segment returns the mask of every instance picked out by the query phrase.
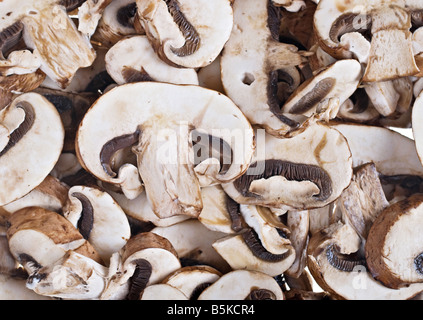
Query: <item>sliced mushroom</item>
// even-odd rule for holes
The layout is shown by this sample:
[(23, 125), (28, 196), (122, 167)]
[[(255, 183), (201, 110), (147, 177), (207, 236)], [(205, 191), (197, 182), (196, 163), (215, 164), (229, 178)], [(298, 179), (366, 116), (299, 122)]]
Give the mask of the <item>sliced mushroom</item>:
[(63, 209), (63, 214), (79, 231), (86, 240), (89, 241), (107, 265), (113, 253), (119, 251), (127, 242), (131, 236), (131, 232), (129, 223), (124, 211), (113, 199), (109, 194), (96, 188), (83, 186), (74, 186), (69, 189), (69, 198), (68, 202)]
[(51, 265), (63, 257), (69, 251), (74, 251), (93, 259), (97, 262), (101, 262), (101, 259), (90, 243), (86, 241), (80, 233), (72, 224), (72, 223), (58, 213), (39, 207), (27, 207), (15, 212), (9, 218), (7, 222), (7, 235), (10, 251), (18, 262), (23, 265), (30, 275), (42, 267)]
[(163, 283), (170, 285), (176, 288), (182, 292), (188, 299), (192, 300), (196, 300), (201, 293), (209, 286), (219, 279), (222, 275), (221, 272), (212, 267), (205, 265), (198, 265), (194, 266), (187, 266), (180, 269), (170, 274), (167, 278), (163, 280)]
[(284, 294), (275, 279), (261, 272), (245, 270), (235, 270), (225, 274), (201, 293), (198, 300), (284, 300)]
[(298, 123), (281, 113), (279, 103), (276, 95), (279, 69), (300, 65), (305, 59), (295, 46), (279, 42), (279, 16), (271, 1), (263, 0), (248, 0), (244, 1), (235, 1), (233, 6), (234, 12), (234, 25), (231, 36), (225, 46), (221, 59), (222, 81), (225, 92), (241, 109), (253, 125), (263, 126), (269, 133), (277, 135), (284, 135), (298, 127)]
[(117, 84), (122, 84), (143, 81), (155, 81), (172, 83), (177, 84), (189, 84), (198, 85), (199, 81), (196, 71), (190, 68), (178, 68), (170, 66), (158, 57), (146, 36), (133, 36), (119, 41), (114, 46), (110, 48), (106, 56), (106, 68), (108, 72)]
[(423, 123), (423, 93), (420, 93), (416, 98), (412, 108), (412, 135), (414, 139), (415, 146), (419, 160), (423, 165), (423, 145), (422, 140), (423, 136), (423, 132), (421, 124)]
[(64, 129), (59, 114), (54, 106), (39, 94), (33, 93), (26, 93), (17, 97), (12, 104), (0, 111), (0, 123), (8, 129), (10, 133), (10, 137), (7, 144), (0, 152), (0, 185), (3, 186), (0, 192), (0, 207), (25, 195), (42, 182), (53, 168), (59, 157), (63, 146), (64, 138)]
[(352, 176), (351, 155), (348, 144), (343, 136), (336, 130), (331, 129), (324, 124), (317, 123), (310, 126), (301, 133), (292, 138), (286, 139), (281, 139), (267, 134), (257, 142), (258, 149), (247, 172), (239, 178), (230, 183), (221, 184), (226, 193), (237, 202), (243, 204), (252, 204), (278, 208), (301, 210), (325, 206), (339, 197), (341, 193), (349, 184)]
[[(204, 176), (215, 183), (229, 182), (235, 179), (246, 171), (254, 151), (254, 133), (248, 121), (232, 101), (220, 93), (197, 86), (185, 86), (154, 82), (140, 82), (119, 86), (104, 94), (91, 108), (86, 114), (78, 131), (77, 144), (77, 154), (82, 166), (102, 181), (117, 185), (122, 184), (122, 180), (111, 168), (112, 157), (118, 150), (134, 146), (132, 150), (137, 156), (138, 170), (154, 212), (161, 218), (182, 214), (197, 217), (202, 209), (200, 186), (197, 174), (194, 170), (194, 163), (199, 159), (203, 162), (210, 158), (215, 145), (219, 153), (218, 160), (221, 170), (205, 171)], [(193, 153), (193, 131), (198, 132), (196, 141), (198, 149)], [(117, 104), (121, 107), (116, 109)]]
[(181, 268), (181, 265), (177, 253), (170, 242), (165, 238), (150, 232), (144, 232), (134, 236), (126, 243), (124, 247), (112, 256), (106, 283), (106, 288), (102, 293), (100, 298), (103, 300), (119, 300), (123, 299), (132, 300), (138, 300), (142, 291), (149, 285), (160, 283), (169, 274)]
[(140, 295), (140, 300), (178, 300), (182, 301), (184, 300), (188, 300), (188, 298), (183, 292), (176, 288), (168, 284), (160, 283), (158, 284), (150, 285), (143, 290)]
[(363, 87), (360, 87), (341, 105), (337, 114), (337, 118), (351, 122), (364, 123), (372, 123), (378, 120), (382, 116), (375, 108), (371, 100)]
[(389, 204), (387, 199), (374, 163), (368, 163), (356, 168), (350, 185), (348, 187), (341, 195), (337, 202), (342, 211), (351, 223), (353, 227), (356, 231), (363, 239), (367, 239), (368, 234), (370, 229), (377, 217)]
[(314, 25), (319, 42), (324, 49), (336, 58), (353, 58), (353, 53), (340, 42), (340, 37), (351, 32), (369, 33), (370, 41), (370, 49), (368, 61), (363, 79), (364, 82), (383, 81), (416, 74), (420, 71), (417, 67), (412, 48), (412, 35), (410, 29), (412, 25), (412, 17), (414, 13), (421, 9), (420, 3), (412, 0), (400, 1), (391, 1), (390, 6), (386, 6), (385, 2), (380, 0), (374, 1), (370, 4), (365, 4), (361, 1), (336, 1), (324, 0), (319, 2), (314, 18)]
[(78, 30), (82, 33), (88, 37), (91, 37), (94, 33), (103, 14), (106, 8), (113, 0), (85, 0), (80, 7), (78, 11)]
[(366, 262), (360, 239), (351, 226), (338, 222), (319, 232), (313, 235), (310, 240), (308, 250), (308, 266), (311, 273), (319, 286), (331, 294), (338, 299), (357, 300), (387, 300), (408, 299), (414, 296), (423, 290), (423, 284), (415, 284), (399, 289), (392, 289), (383, 285), (378, 281), (374, 279), (367, 269)]
[(76, 300), (98, 300), (105, 287), (105, 280), (108, 270), (105, 266), (100, 264), (86, 256), (77, 253), (73, 251), (70, 251), (58, 261), (50, 265), (46, 265), (30, 275), (26, 283), (27, 288), (32, 290), (39, 295), (57, 298)]
[(407, 287), (411, 284), (415, 283), (419, 283), (423, 285), (423, 249), (421, 244), (419, 228), (423, 217), (423, 196), (419, 193), (408, 198), (393, 204), (380, 213), (371, 226), (366, 243), (366, 260), (370, 271), (373, 276), (387, 287), (397, 289), (403, 287)]
[(191, 68), (196, 68), (203, 67), (212, 63), (222, 50), (230, 35), (233, 25), (233, 12), (230, 0), (217, 0), (212, 2), (205, 0), (176, 0), (156, 1), (152, 0), (142, 1), (138, 0), (137, 3), (138, 14), (141, 24), (157, 53), (162, 59), (172, 65)]

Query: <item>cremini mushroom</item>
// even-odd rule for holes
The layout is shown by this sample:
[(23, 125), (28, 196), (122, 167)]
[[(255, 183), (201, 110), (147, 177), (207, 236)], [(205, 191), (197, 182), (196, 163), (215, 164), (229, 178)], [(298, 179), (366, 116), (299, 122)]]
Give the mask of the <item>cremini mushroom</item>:
[(281, 289), (275, 279), (268, 275), (260, 272), (247, 270), (235, 270), (225, 274), (202, 292), (198, 298), (198, 300), (284, 300), (285, 298)]
[(69, 199), (63, 209), (63, 214), (79, 231), (86, 240), (89, 241), (107, 265), (113, 253), (119, 251), (127, 242), (131, 236), (131, 232), (129, 223), (124, 211), (118, 204), (108, 193), (97, 188), (84, 186), (74, 186), (69, 189)]
[(286, 139), (278, 138), (266, 133), (260, 140), (263, 147), (258, 148), (249, 168), (246, 173), (232, 182), (221, 184), (225, 191), (232, 199), (241, 204), (252, 204), (285, 209), (297, 209), (302, 210), (325, 206), (339, 197), (342, 191), (349, 185), (352, 174), (352, 163), (351, 154), (346, 139), (336, 130), (330, 129), (326, 124), (316, 123), (292, 138)]
[[(33, 1), (2, 1), (0, 4), (0, 11), (2, 15), (0, 27), (2, 38), (2, 45), (3, 53), (6, 48), (11, 49), (22, 37), (27, 47), (33, 51), (23, 50), (13, 52), (14, 56), (21, 53), (25, 53), (28, 57), (18, 62), (25, 63), (30, 59), (38, 61), (39, 68), (58, 84), (62, 88), (66, 88), (77, 70), (82, 67), (87, 67), (92, 64), (95, 58), (95, 52), (90, 43), (87, 37), (78, 32), (76, 27), (67, 13), (65, 7), (60, 0), (50, 0), (41, 2)], [(16, 68), (20, 65), (13, 64), (11, 60), (12, 67)], [(9, 62), (11, 58), (9, 55)], [(36, 71), (32, 69), (31, 72)]]
[(172, 65), (191, 68), (198, 68), (211, 64), (220, 53), (228, 40), (233, 26), (233, 12), (230, 0), (217, 0), (212, 2), (205, 0), (163, 0), (159, 1), (155, 0), (136, 0), (139, 19), (142, 27), (160, 57)]
[[(131, 178), (141, 179), (153, 210), (160, 218), (183, 214), (195, 217), (201, 212), (202, 206), (199, 180), (207, 179), (208, 183), (220, 183), (234, 180), (246, 171), (254, 151), (254, 133), (249, 122), (232, 101), (220, 93), (197, 86), (187, 85), (183, 86), (156, 82), (138, 82), (117, 87), (103, 95), (87, 112), (79, 128), (77, 136), (77, 154), (83, 167), (102, 181), (117, 185), (124, 184), (123, 179), (117, 174), (112, 162), (116, 152), (125, 148), (131, 148), (137, 157), (137, 167), (131, 164)], [(201, 168), (201, 170), (194, 170), (194, 164)], [(193, 146), (194, 142), (197, 148), (194, 153)], [(211, 156), (213, 161), (208, 163)], [(116, 109), (117, 104), (121, 107)]]
[(0, 152), (0, 184), (3, 186), (0, 192), (0, 206), (4, 205), (20, 198), (28, 193), (43, 181), (53, 168), (61, 153), (64, 141), (64, 128), (59, 114), (54, 106), (46, 99), (40, 95), (35, 93), (26, 93), (19, 96), (7, 107), (0, 111), (0, 124), (8, 129), (9, 133), (7, 143)]
[(121, 250), (113, 254), (110, 263), (109, 272), (106, 278), (106, 286), (100, 297), (103, 300), (113, 300), (117, 299), (138, 300), (141, 292), (149, 285), (160, 283), (165, 277), (176, 270), (180, 269), (181, 265), (177, 254), (171, 243), (166, 238), (150, 232), (143, 232), (132, 237)]
[(369, 232), (366, 243), (366, 259), (369, 270), (373, 276), (387, 287), (397, 289), (403, 287), (408, 287), (410, 284), (417, 283), (423, 284), (423, 249), (421, 244), (419, 231), (416, 227), (420, 225), (423, 215), (423, 196), (420, 194), (415, 194), (405, 199), (392, 204), (379, 214), (372, 225)]
[(350, 1), (344, 0), (337, 1), (321, 0), (317, 7), (314, 18), (314, 24), (317, 37), (322, 48), (338, 59), (354, 57), (349, 47), (342, 44), (341, 37), (351, 32), (365, 33), (370, 41), (370, 50), (363, 81), (368, 82), (383, 81), (417, 74), (420, 71), (416, 64), (413, 52), (411, 27), (421, 7), (419, 1), (409, 0), (402, 1), (398, 0), (391, 1), (389, 6), (382, 0), (373, 1), (370, 3), (359, 0)]
[(171, 66), (159, 58), (146, 36), (141, 35), (139, 36), (134, 36), (120, 40), (112, 47), (108, 51), (105, 58), (106, 68), (108, 72), (117, 84), (121, 84), (142, 81), (157, 81), (178, 84), (189, 84), (198, 85), (199, 83), (197, 74), (195, 70), (191, 68), (177, 68)]

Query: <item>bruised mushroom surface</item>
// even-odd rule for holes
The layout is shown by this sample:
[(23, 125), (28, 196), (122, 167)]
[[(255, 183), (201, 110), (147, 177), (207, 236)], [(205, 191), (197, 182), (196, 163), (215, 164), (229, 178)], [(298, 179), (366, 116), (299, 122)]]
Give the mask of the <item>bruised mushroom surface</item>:
[(142, 1), (136, 1), (140, 22), (152, 44), (162, 59), (172, 65), (194, 68), (203, 67), (213, 62), (222, 50), (224, 45), (229, 38), (233, 24), (233, 12), (230, 0), (217, 0), (213, 1), (203, 0), (152, 0)]
[(59, 157), (64, 143), (64, 129), (59, 114), (54, 106), (39, 94), (33, 93), (27, 93), (19, 96), (14, 100), (12, 104), (0, 111), (0, 125), (6, 128), (9, 134), (6, 138), (7, 142), (0, 152), (0, 183), (3, 187), (0, 191), (0, 205), (4, 205), (17, 199), (28, 193), (43, 181), (53, 168)]
[(337, 198), (350, 182), (352, 174), (352, 160), (348, 145), (344, 137), (338, 132), (321, 123), (316, 123), (294, 137), (287, 139), (282, 139), (266, 134), (260, 139), (258, 134), (257, 151), (247, 172), (239, 178), (230, 183), (221, 184), (226, 193), (238, 203), (260, 205), (285, 209), (307, 209), (325, 206)]
[(77, 153), (82, 165), (100, 180), (117, 185), (123, 183), (110, 168), (109, 160), (116, 151), (125, 147), (134, 146), (132, 150), (137, 156), (138, 170), (154, 212), (161, 218), (182, 214), (197, 217), (202, 208), (199, 180), (194, 169), (195, 157), (192, 147), (193, 143), (192, 136), (194, 130), (207, 137), (207, 143), (201, 144), (205, 146), (196, 151), (197, 157), (207, 155), (211, 152), (208, 141), (208, 136), (213, 136), (220, 143), (221, 139), (230, 146), (230, 152), (207, 165), (206, 159), (197, 165), (203, 168), (203, 176), (214, 182), (227, 182), (235, 179), (246, 171), (254, 151), (253, 130), (244, 116), (231, 100), (217, 92), (196, 86), (181, 86), (162, 83), (140, 82), (117, 87), (103, 95), (86, 114), (79, 128), (77, 136)]
[[(66, 88), (69, 84), (76, 71), (80, 68), (90, 66), (95, 58), (95, 53), (88, 39), (78, 32), (61, 1), (57, 0), (37, 1), (17, 1), (2, 1), (0, 4), (1, 19), (0, 28), (2, 37), (2, 49), (11, 48), (18, 43), (19, 38), (23, 39), (27, 47), (31, 49), (32, 53), (27, 50), (14, 52), (14, 54), (26, 52), (29, 59), (38, 61), (40, 69), (63, 88)], [(21, 63), (28, 61), (25, 59)]]

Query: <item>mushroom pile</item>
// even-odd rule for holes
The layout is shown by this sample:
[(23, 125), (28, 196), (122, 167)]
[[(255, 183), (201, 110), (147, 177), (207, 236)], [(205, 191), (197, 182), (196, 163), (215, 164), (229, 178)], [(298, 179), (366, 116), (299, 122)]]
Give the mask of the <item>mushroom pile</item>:
[(423, 291), (423, 137), (423, 6), (419, 0), (373, 0), (125, 0), (46, 1), (2, 0), (0, 10), (0, 299), (133, 300), (336, 300), (423, 299)]

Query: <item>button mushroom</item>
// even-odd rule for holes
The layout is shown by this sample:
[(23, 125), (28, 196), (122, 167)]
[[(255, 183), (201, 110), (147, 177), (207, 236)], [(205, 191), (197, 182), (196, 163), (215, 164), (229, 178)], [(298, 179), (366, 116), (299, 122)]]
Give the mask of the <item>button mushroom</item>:
[(7, 204), (25, 195), (33, 189), (43, 181), (53, 168), (61, 153), (64, 141), (64, 128), (59, 114), (54, 106), (39, 94), (33, 93), (26, 93), (17, 97), (12, 104), (0, 111), (0, 123), (7, 128), (11, 132), (7, 143), (4, 148), (0, 151), (0, 185), (4, 186), (0, 189), (0, 206)]
[[(196, 141), (201, 144), (195, 154), (200, 154), (201, 164), (207, 161), (214, 149), (221, 150), (216, 161), (218, 165), (209, 165), (218, 170), (205, 170), (204, 176), (216, 183), (232, 181), (245, 172), (254, 151), (254, 133), (249, 123), (239, 109), (225, 96), (217, 92), (196, 86), (186, 86), (148, 82), (139, 82), (118, 87), (104, 94), (91, 108), (86, 114), (78, 131), (77, 138), (77, 153), (82, 165), (100, 180), (116, 185), (123, 184), (122, 178), (117, 177), (111, 166), (112, 157), (119, 149), (134, 146), (132, 150), (137, 156), (139, 174), (154, 212), (161, 218), (182, 214), (197, 217), (202, 209), (200, 185), (194, 166), (196, 159), (193, 153), (191, 136), (194, 130), (198, 133)], [(221, 143), (228, 148), (221, 148)], [(116, 103), (121, 107), (116, 109)]]
[(193, 68), (203, 67), (211, 63), (220, 53), (229, 38), (233, 24), (233, 12), (230, 0), (217, 0), (212, 2), (205, 0), (171, 0), (161, 1), (153, 0), (143, 1), (137, 0), (137, 5), (138, 13), (141, 24), (151, 42), (161, 58), (170, 64), (184, 67)]

